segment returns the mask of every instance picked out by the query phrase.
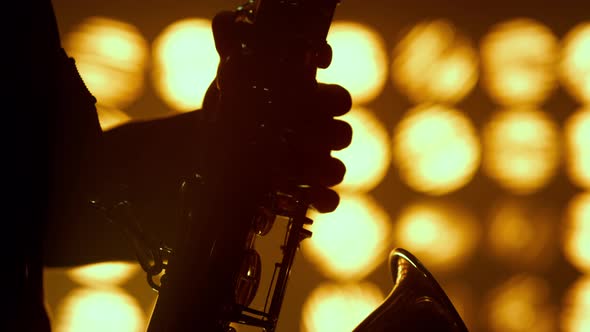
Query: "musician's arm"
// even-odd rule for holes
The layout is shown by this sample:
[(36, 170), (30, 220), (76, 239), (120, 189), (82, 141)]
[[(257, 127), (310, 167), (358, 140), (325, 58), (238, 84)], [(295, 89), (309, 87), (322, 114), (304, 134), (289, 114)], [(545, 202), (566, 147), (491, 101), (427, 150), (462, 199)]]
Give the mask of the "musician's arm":
[(119, 227), (109, 222), (90, 205), (89, 201), (94, 198), (98, 198), (106, 202), (118, 199), (123, 195), (133, 203), (142, 227), (149, 233), (171, 245), (174, 237), (179, 187), (182, 177), (195, 172), (197, 167), (196, 152), (199, 148), (198, 136), (200, 112), (196, 111), (162, 119), (129, 123), (102, 133), (101, 143), (104, 153), (95, 153), (87, 163), (88, 169), (80, 179), (74, 183), (65, 181), (69, 186), (61, 188), (55, 194), (49, 223), (46, 231), (45, 262), (46, 266), (68, 266), (110, 260), (134, 260), (135, 256), (130, 241)]

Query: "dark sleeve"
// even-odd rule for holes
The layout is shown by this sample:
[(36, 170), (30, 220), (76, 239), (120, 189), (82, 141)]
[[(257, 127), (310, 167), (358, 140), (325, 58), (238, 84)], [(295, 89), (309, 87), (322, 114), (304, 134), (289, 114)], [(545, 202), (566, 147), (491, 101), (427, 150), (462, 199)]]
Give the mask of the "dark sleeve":
[(89, 200), (98, 198), (107, 205), (121, 198), (127, 199), (132, 203), (134, 211), (142, 228), (156, 239), (173, 246), (176, 234), (179, 196), (178, 191), (182, 179), (194, 173), (199, 166), (196, 157), (199, 144), (196, 139), (199, 125), (199, 112), (192, 112), (168, 118), (127, 124), (103, 133), (101, 142), (104, 152), (100, 154), (100, 160), (95, 160), (88, 173), (76, 183), (68, 185), (56, 198), (53, 205), (60, 208), (54, 212), (47, 231), (46, 252), (46, 265), (59, 266), (88, 263), (107, 260), (124, 260), (135, 259), (130, 239), (125, 237), (123, 231), (118, 225), (111, 223), (90, 205)]

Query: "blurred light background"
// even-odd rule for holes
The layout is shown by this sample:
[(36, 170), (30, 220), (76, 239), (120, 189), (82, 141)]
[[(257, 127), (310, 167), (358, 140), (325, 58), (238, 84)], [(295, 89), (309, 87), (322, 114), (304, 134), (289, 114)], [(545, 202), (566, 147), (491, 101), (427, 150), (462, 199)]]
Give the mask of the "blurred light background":
[[(345, 162), (348, 171), (342, 184), (337, 187), (343, 199), (335, 213), (314, 216), (313, 237), (304, 241), (292, 273), (278, 331), (350, 331), (387, 296), (393, 285), (386, 257), (395, 246), (409, 249), (429, 268), (454, 303), (472, 332), (590, 332), (590, 15), (590, 4), (575, 0), (561, 0), (558, 5), (532, 1), (485, 0), (476, 2), (423, 0), (381, 1), (344, 0), (338, 9), (328, 40), (335, 51), (332, 66), (318, 72), (319, 81), (344, 85), (354, 97), (353, 111), (343, 117), (355, 129), (351, 147), (333, 154)], [(235, 8), (239, 1), (189, 1), (53, 0), (64, 46), (75, 61), (91, 92), (97, 97), (100, 120), (104, 130), (132, 120), (155, 118), (198, 109), (218, 63), (210, 28), (211, 19), (217, 11)], [(92, 331), (143, 332), (156, 298), (137, 263), (114, 262), (68, 269), (47, 269), (46, 293), (55, 332)]]

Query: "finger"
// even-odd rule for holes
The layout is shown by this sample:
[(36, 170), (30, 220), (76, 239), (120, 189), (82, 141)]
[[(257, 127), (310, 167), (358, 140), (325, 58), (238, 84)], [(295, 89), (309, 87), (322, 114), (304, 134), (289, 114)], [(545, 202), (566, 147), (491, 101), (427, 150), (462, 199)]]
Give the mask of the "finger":
[(316, 92), (315, 100), (317, 101), (317, 109), (322, 112), (323, 112), (329, 116), (340, 116), (345, 114), (352, 108), (352, 99), (350, 94), (342, 85), (319, 83)]
[(236, 13), (231, 11), (222, 11), (215, 16), (212, 21), (212, 30), (214, 38), (216, 50), (221, 57), (223, 57), (229, 54), (237, 44), (238, 38), (237, 28), (235, 23)]
[(339, 195), (333, 190), (323, 187), (310, 187), (307, 196), (309, 197), (309, 201), (314, 209), (321, 213), (328, 213), (334, 211), (337, 207), (339, 205), (340, 199)]
[[(318, 137), (317, 142), (324, 142), (327, 150), (341, 150), (349, 146), (352, 140), (353, 131), (351, 126), (346, 122), (339, 120), (332, 120), (327, 123), (321, 128), (318, 128), (318, 132), (320, 136)], [(318, 144), (312, 141), (311, 144)], [(315, 136), (311, 135), (309, 136), (312, 138)]]
[(330, 151), (335, 150), (341, 150), (349, 146), (352, 140), (353, 131), (351, 126), (347, 122), (333, 119), (316, 122), (308, 122), (306, 127), (300, 129), (299, 132), (295, 133), (290, 137), (291, 143), (291, 149), (294, 154), (300, 154), (305, 157), (309, 157), (314, 155), (329, 155)]
[(312, 185), (312, 186), (316, 185), (328, 187), (334, 186), (342, 182), (346, 169), (345, 165), (338, 159), (332, 157), (328, 157), (320, 161), (315, 161), (312, 159), (307, 159), (307, 163), (302, 166), (302, 172), (300, 180), (302, 184)]

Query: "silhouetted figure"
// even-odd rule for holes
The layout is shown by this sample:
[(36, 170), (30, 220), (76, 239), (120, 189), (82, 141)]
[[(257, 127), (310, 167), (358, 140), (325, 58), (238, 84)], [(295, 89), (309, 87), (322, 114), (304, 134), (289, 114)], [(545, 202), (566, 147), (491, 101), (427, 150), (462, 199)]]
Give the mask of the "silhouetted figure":
[[(13, 54), (18, 59), (7, 68), (10, 98), (19, 108), (6, 110), (7, 154), (5, 160), (7, 226), (16, 225), (17, 237), (11, 232), (3, 235), (16, 240), (18, 247), (10, 249), (8, 255), (16, 258), (13, 270), (14, 282), (3, 286), (17, 289), (14, 298), (7, 301), (10, 308), (7, 331), (50, 331), (50, 323), (44, 308), (43, 289), (43, 267), (71, 266), (110, 260), (136, 260), (131, 246), (118, 229), (97, 215), (88, 201), (97, 195), (107, 199), (116, 199), (123, 184), (130, 200), (137, 204), (145, 229), (169, 243), (174, 243), (175, 231), (174, 217), (178, 187), (183, 176), (194, 174), (199, 168), (198, 150), (215, 142), (199, 142), (203, 110), (150, 121), (133, 122), (105, 132), (101, 130), (95, 107), (96, 101), (78, 74), (74, 61), (62, 48), (52, 5), (49, 0), (31, 1), (26, 9), (31, 15), (31, 34), (21, 41)], [(310, 184), (314, 190), (312, 203), (319, 212), (327, 212), (337, 208), (338, 196), (330, 187), (341, 181), (345, 171), (344, 165), (326, 152), (346, 147), (350, 143), (352, 132), (349, 125), (332, 117), (347, 113), (351, 106), (350, 94), (340, 86), (320, 85), (311, 103), (319, 110), (318, 116), (327, 119), (323, 128), (293, 128), (305, 130), (305, 140), (291, 142), (301, 150), (325, 151), (298, 155), (297, 175), (303, 184)], [(217, 48), (222, 57), (225, 48), (232, 46), (232, 14), (224, 11), (214, 19), (213, 28)], [(212, 85), (205, 98), (204, 110), (215, 100), (217, 92)], [(219, 146), (231, 153), (231, 146)]]

